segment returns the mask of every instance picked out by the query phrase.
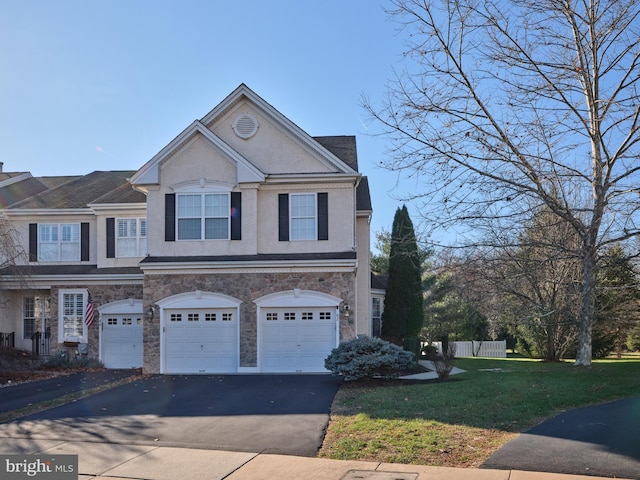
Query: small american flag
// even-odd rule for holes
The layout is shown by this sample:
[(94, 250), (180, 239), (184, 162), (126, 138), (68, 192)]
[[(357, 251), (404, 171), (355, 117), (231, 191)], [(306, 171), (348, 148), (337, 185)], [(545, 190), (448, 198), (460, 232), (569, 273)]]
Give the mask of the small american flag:
[(85, 316), (85, 323), (88, 327), (89, 326), (91, 325), (94, 319), (95, 314), (94, 309), (92, 298), (90, 294), (88, 294), (86, 309)]

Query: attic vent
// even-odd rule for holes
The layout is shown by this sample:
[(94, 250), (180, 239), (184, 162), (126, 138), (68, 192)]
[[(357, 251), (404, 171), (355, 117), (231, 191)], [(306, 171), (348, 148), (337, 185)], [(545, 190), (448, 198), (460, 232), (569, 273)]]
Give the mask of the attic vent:
[(233, 129), (237, 136), (241, 138), (246, 139), (250, 138), (256, 134), (259, 126), (257, 119), (251, 114), (246, 112), (239, 115), (235, 120), (233, 124)]

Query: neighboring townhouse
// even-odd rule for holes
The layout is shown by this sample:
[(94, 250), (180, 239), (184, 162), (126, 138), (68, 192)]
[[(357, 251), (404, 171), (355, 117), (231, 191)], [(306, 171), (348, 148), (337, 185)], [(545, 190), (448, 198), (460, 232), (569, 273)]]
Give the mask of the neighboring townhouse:
[[(2, 212), (15, 229), (25, 252), (17, 266), (0, 271), (0, 331), (16, 331), (16, 347), (30, 349), (32, 333), (50, 331), (51, 354), (84, 355), (101, 359), (110, 368), (142, 367), (148, 373), (323, 372), (325, 357), (340, 341), (372, 333), (371, 278), (369, 266), (371, 201), (366, 177), (359, 174), (355, 138), (351, 136), (311, 137), (246, 86), (242, 84), (203, 118), (195, 121), (136, 172), (94, 172), (86, 176), (49, 179), (24, 178), (0, 187), (0, 199), (12, 184), (31, 181), (33, 190), (5, 201)], [(88, 325), (87, 305), (96, 319)]]

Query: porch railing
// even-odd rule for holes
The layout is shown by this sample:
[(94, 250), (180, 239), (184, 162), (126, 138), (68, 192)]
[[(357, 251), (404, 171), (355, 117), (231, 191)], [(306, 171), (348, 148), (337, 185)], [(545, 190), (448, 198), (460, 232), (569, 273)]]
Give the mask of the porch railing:
[(46, 356), (50, 355), (50, 350), (51, 334), (50, 327), (47, 327), (44, 333), (39, 331), (35, 332), (32, 336), (32, 353), (39, 356)]
[(15, 332), (10, 332), (4, 333), (0, 332), (0, 346), (6, 347), (15, 348)]

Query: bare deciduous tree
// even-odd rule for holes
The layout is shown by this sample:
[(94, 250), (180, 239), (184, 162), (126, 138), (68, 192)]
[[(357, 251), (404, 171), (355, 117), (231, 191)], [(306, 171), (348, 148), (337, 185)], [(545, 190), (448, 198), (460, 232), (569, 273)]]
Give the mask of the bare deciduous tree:
[(0, 213), (0, 270), (6, 270), (11, 274), (15, 274), (14, 269), (15, 266), (20, 263), (20, 258), (25, 256), (25, 251), (18, 239), (18, 235), (15, 228), (9, 219)]
[(385, 167), (419, 177), (421, 188), (415, 195), (423, 200), (423, 212), (435, 227), (467, 229), (466, 243), (478, 243), (484, 227), (515, 243), (524, 218), (531, 217), (531, 209), (544, 206), (568, 223), (580, 239), (579, 258), (583, 269), (579, 321), (579, 343), (576, 365), (590, 365), (592, 353), (591, 338), (598, 252), (608, 245), (640, 234), (639, 202), (640, 80), (640, 4), (634, 0), (390, 0), (394, 7), (390, 12), (408, 36), (407, 67), (389, 83), (386, 98), (378, 105), (364, 97), (363, 105), (391, 139), (391, 153)]

